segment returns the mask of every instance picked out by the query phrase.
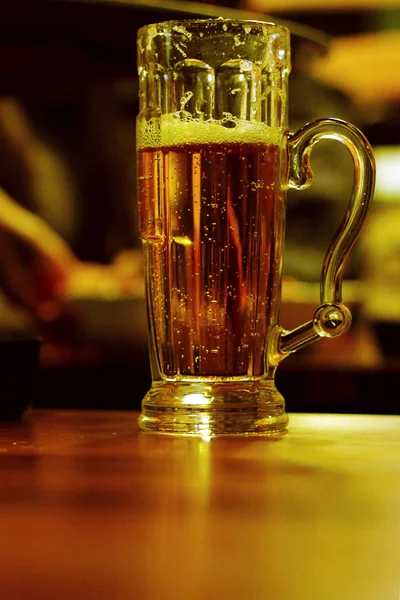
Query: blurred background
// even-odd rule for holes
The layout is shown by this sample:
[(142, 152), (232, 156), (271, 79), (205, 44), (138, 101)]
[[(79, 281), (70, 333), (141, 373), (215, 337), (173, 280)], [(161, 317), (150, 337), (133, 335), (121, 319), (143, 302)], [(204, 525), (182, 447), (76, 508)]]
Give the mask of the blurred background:
[[(208, 16), (266, 20), (286, 24), (292, 32), (292, 73), (290, 79), (290, 128), (293, 132), (307, 122), (325, 116), (349, 120), (363, 130), (374, 148), (377, 162), (377, 184), (373, 208), (345, 273), (344, 300), (353, 311), (354, 323), (350, 333), (334, 341), (322, 341), (282, 362), (276, 384), (287, 400), (288, 411), (399, 413), (400, 355), (400, 191), (400, 2), (381, 0), (222, 0), (220, 6), (187, 2), (119, 0), (15, 0), (3, 7), (0, 25), (0, 335), (1, 339), (42, 337), (41, 364), (34, 396), (35, 406), (122, 409), (137, 409), (150, 381), (147, 348), (147, 328), (141, 258), (136, 219), (135, 120), (137, 112), (136, 31), (143, 25), (168, 19)], [(319, 143), (312, 156), (315, 180), (310, 190), (288, 194), (287, 231), (281, 324), (289, 329), (311, 319), (319, 299), (319, 278), (324, 254), (345, 212), (352, 186), (352, 161), (347, 149), (332, 141)]]

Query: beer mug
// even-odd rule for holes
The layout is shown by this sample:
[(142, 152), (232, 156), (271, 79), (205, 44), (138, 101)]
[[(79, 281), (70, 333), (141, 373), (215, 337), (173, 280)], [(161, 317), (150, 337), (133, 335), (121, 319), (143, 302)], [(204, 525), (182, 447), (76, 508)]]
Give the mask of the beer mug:
[[(152, 386), (143, 400), (139, 426), (147, 431), (208, 437), (220, 434), (280, 434), (288, 423), (284, 400), (274, 385), (274, 374), (280, 362), (292, 352), (323, 337), (334, 338), (344, 333), (351, 324), (351, 313), (342, 303), (341, 285), (344, 266), (365, 217), (373, 193), (375, 170), (370, 144), (359, 130), (342, 120), (325, 119), (310, 123), (294, 134), (288, 132), (288, 77), (290, 70), (290, 41), (288, 29), (270, 23), (221, 19), (174, 21), (146, 26), (138, 31), (138, 60), (140, 107), (137, 124), (139, 228), (144, 250), (152, 380)], [(310, 321), (289, 332), (278, 325), (285, 223), (285, 197), (287, 188), (304, 189), (312, 182), (309, 156), (315, 144), (328, 137), (347, 145), (354, 161), (354, 186), (348, 209), (325, 258), (321, 278), (320, 304)]]

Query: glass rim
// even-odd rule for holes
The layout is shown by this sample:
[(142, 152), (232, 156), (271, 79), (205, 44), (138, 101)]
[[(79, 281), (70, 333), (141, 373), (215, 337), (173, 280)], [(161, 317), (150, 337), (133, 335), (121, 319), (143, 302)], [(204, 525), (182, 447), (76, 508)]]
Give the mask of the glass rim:
[[(140, 28), (137, 32), (138, 37), (146, 33), (150, 28), (171, 29), (176, 26), (185, 26), (198, 24), (198, 25), (210, 23), (222, 24), (220, 25), (227, 24), (242, 25), (247, 24), (260, 27), (261, 30), (264, 27), (272, 29), (276, 32), (280, 32), (285, 35), (290, 35), (290, 31), (288, 27), (269, 21), (265, 21), (254, 19), (234, 19), (222, 17), (211, 17), (209, 18), (198, 18), (176, 19), (150, 23)], [(223, 33), (229, 33), (224, 31), (223, 31)]]

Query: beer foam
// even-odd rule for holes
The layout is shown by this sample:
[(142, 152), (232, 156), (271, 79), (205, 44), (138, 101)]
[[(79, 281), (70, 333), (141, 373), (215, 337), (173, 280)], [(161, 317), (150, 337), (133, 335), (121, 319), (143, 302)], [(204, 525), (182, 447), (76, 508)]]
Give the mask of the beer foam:
[(153, 118), (149, 120), (139, 120), (137, 130), (137, 149), (180, 146), (191, 144), (207, 145), (212, 144), (247, 143), (279, 144), (283, 129), (269, 126), (264, 123), (244, 120), (234, 117), (228, 113), (224, 113), (224, 118), (219, 120), (211, 119), (202, 121), (192, 117), (190, 113), (183, 115), (179, 113), (161, 115), (161, 118)]

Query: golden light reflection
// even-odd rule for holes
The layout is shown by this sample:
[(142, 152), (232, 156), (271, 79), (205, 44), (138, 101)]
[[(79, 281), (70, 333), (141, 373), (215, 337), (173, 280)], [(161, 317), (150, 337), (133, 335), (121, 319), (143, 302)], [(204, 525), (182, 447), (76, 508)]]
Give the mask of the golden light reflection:
[[(199, 414), (196, 420), (198, 421), (195, 426), (196, 431), (196, 435), (200, 435), (203, 440), (207, 442), (211, 439), (212, 435), (211, 422), (210, 416), (206, 414)], [(203, 405), (208, 405), (214, 400), (214, 396), (207, 396), (202, 393), (194, 393), (190, 394), (186, 394), (182, 399), (182, 403), (186, 405), (196, 406)]]
[(375, 200), (390, 202), (400, 202), (400, 146), (382, 146), (374, 148), (377, 172), (376, 177)]
[(199, 432), (204, 442), (209, 442), (212, 436), (212, 431), (210, 425), (210, 417), (206, 415), (201, 415), (199, 428)]
[(199, 436), (205, 442), (209, 442), (212, 436), (212, 432), (211, 421), (210, 416), (205, 414), (201, 414), (197, 416), (197, 422), (194, 427), (196, 431), (195, 435)]
[(197, 405), (208, 404), (213, 400), (213, 397), (207, 397), (203, 395), (205, 394), (199, 393), (191, 393), (193, 394), (188, 394), (184, 396), (182, 400), (183, 404), (193, 405)]

